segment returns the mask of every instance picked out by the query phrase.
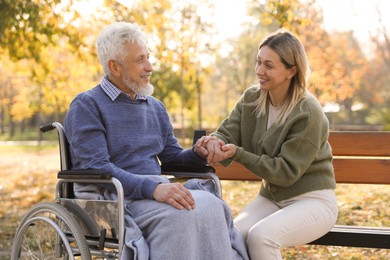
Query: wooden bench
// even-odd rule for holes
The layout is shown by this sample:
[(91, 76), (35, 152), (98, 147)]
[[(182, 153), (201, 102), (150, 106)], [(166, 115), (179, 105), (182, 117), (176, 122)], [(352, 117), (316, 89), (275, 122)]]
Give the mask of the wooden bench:
[[(329, 141), (333, 149), (335, 174), (337, 183), (364, 184), (390, 184), (390, 132), (381, 132), (367, 131), (361, 132), (341, 131), (330, 133)], [(322, 237), (309, 244), (336, 246), (361, 247), (390, 249), (390, 227), (375, 227), (355, 226), (335, 225), (333, 229)], [(260, 178), (256, 176), (239, 163), (234, 162), (228, 167), (224, 167), (220, 165), (215, 165), (216, 172), (221, 180), (260, 181)]]

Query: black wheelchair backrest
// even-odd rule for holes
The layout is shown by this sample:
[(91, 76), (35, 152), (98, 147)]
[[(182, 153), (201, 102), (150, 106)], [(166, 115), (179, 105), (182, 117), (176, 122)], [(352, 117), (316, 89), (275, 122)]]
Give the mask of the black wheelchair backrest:
[(59, 123), (58, 122), (54, 122), (48, 125), (41, 126), (40, 129), (43, 132), (47, 132), (56, 129), (58, 134), (59, 147), (60, 155), (61, 170), (70, 170), (71, 168), (71, 160), (70, 153), (69, 144), (67, 140), (63, 126)]

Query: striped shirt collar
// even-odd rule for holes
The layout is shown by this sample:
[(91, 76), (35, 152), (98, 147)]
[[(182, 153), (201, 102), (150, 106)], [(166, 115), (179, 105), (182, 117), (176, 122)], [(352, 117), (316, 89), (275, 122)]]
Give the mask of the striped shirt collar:
[[(110, 82), (107, 78), (107, 76), (104, 76), (101, 81), (100, 85), (104, 92), (109, 96), (112, 101), (115, 101), (120, 95), (124, 95), (130, 98), (131, 97), (127, 94), (123, 92)], [(147, 97), (142, 95), (136, 94), (136, 100), (143, 100), (147, 101)]]

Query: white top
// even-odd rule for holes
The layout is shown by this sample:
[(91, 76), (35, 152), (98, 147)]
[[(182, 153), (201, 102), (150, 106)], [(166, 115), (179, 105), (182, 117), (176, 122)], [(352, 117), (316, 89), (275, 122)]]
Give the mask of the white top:
[(269, 129), (275, 121), (282, 111), (283, 107), (284, 106), (278, 107), (274, 107), (270, 102), (269, 104), (269, 112), (267, 125), (267, 129)]

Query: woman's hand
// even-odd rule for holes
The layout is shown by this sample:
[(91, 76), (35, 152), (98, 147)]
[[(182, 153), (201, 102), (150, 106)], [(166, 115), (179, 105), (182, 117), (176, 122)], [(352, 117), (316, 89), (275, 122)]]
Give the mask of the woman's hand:
[(223, 145), (221, 148), (223, 152), (223, 155), (224, 159), (228, 159), (232, 157), (236, 154), (237, 150), (237, 146), (233, 144), (225, 144), (227, 145)]

